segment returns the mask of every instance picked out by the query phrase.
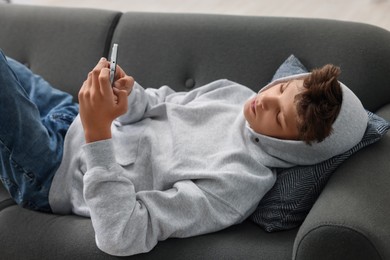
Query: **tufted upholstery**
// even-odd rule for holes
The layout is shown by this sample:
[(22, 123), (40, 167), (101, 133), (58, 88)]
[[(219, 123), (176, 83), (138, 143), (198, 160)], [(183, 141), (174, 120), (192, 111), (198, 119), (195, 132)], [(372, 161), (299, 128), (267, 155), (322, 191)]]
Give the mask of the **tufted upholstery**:
[[(166, 83), (178, 91), (192, 89), (216, 79), (228, 78), (246, 85), (256, 90), (269, 81), (278, 66), (293, 52), (309, 69), (329, 62), (339, 65), (343, 71), (341, 80), (359, 96), (366, 108), (390, 120), (390, 32), (379, 28), (363, 24), (317, 19), (184, 14), (128, 13), (89, 9), (52, 8), (15, 5), (1, 5), (0, 10), (0, 46), (6, 54), (28, 65), (35, 72), (43, 76), (56, 87), (72, 93), (75, 97), (87, 73), (102, 56), (107, 56), (112, 42), (120, 43), (119, 64), (131, 75), (145, 87), (158, 87)], [(241, 224), (216, 233), (187, 239), (167, 239), (147, 254), (128, 257), (132, 259), (349, 259), (390, 259), (390, 222), (388, 218), (390, 193), (390, 164), (388, 158), (390, 151), (390, 137), (388, 133), (381, 141), (359, 152), (341, 166), (334, 175), (300, 228), (278, 233), (267, 233), (248, 220)], [(58, 216), (29, 211), (14, 205), (4, 188), (0, 186), (0, 259), (113, 259), (96, 248), (91, 220), (75, 216)]]

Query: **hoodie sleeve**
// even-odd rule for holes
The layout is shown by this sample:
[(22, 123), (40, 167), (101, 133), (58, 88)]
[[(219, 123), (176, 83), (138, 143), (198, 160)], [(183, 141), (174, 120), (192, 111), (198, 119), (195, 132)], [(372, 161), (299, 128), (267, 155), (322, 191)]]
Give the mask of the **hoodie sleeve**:
[(123, 115), (117, 118), (116, 121), (122, 124), (130, 124), (138, 121), (142, 119), (147, 111), (152, 107), (156, 105), (165, 101), (167, 97), (176, 92), (170, 88), (166, 86), (156, 89), (151, 88), (146, 90), (135, 81), (132, 91), (128, 97), (128, 108), (127, 112)]
[[(164, 102), (175, 103), (185, 105), (195, 100), (200, 97), (210, 95), (212, 96), (215, 91), (225, 87), (238, 85), (239, 84), (223, 79), (208, 84), (188, 92), (176, 92), (168, 86), (163, 86), (159, 88), (149, 88), (145, 89), (136, 82), (134, 84), (133, 89), (128, 98), (128, 109), (126, 113), (115, 120), (123, 125), (133, 123), (141, 120), (147, 116), (148, 112), (154, 107)], [(248, 88), (247, 91), (251, 91)]]
[[(88, 169), (84, 176), (84, 198), (89, 209), (92, 222), (95, 232), (95, 237), (97, 245), (101, 250), (109, 254), (120, 256), (132, 255), (150, 251), (160, 241), (172, 237), (187, 237), (217, 231), (242, 221), (248, 216), (233, 206), (221, 196), (212, 193), (212, 189), (208, 188), (207, 179), (200, 184), (195, 181), (187, 180), (176, 182), (173, 186), (161, 191), (156, 190), (136, 192), (133, 183), (125, 175), (121, 166), (116, 163), (113, 154), (113, 146), (111, 140), (105, 140), (99, 142), (88, 144), (83, 147), (87, 157), (87, 165)], [(249, 192), (244, 196), (241, 188), (239, 192), (235, 181), (225, 192), (229, 194), (242, 194), (238, 196), (234, 196), (234, 200), (239, 200), (239, 204), (256, 205), (260, 197), (254, 195)], [(255, 181), (248, 179), (244, 185), (250, 186)], [(251, 211), (248, 207), (244, 211)]]

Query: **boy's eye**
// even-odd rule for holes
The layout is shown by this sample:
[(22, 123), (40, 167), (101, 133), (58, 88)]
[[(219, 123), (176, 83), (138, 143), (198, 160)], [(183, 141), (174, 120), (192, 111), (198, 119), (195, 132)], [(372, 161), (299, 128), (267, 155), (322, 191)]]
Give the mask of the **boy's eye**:
[(287, 81), (289, 82), (282, 83), (280, 86), (280, 93), (283, 93), (289, 85), (291, 81)]
[(285, 84), (281, 84), (280, 87), (280, 93), (283, 93), (284, 92), (284, 88)]
[(278, 125), (281, 126), (280, 116), (281, 112), (279, 111), (276, 115), (276, 120)]

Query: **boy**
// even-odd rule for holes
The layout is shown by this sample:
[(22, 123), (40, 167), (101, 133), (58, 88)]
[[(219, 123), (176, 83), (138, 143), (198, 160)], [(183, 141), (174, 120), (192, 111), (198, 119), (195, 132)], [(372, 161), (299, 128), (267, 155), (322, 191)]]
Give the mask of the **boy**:
[[(101, 250), (113, 255), (130, 255), (150, 251), (158, 241), (171, 237), (186, 237), (216, 231), (245, 220), (253, 211), (264, 194), (273, 186), (276, 177), (271, 167), (290, 167), (294, 165), (317, 163), (349, 149), (361, 140), (367, 124), (367, 115), (360, 102), (352, 92), (337, 81), (339, 70), (331, 65), (312, 73), (293, 76), (271, 83), (257, 94), (242, 85), (222, 79), (187, 93), (177, 93), (165, 86), (158, 89), (143, 89), (119, 67), (113, 87), (109, 81), (108, 61), (103, 57), (89, 75), (79, 91), (80, 116), (76, 116), (77, 106), (71, 103), (66, 94), (51, 89), (48, 84), (14, 61), (3, 58), (0, 61), (1, 120), (13, 120), (11, 127), (1, 127), (0, 133), (3, 182), (18, 203), (30, 208), (64, 214), (72, 213), (91, 218), (96, 234), (96, 243)], [(35, 97), (43, 89), (53, 92), (45, 102)], [(48, 158), (44, 165), (39, 161), (43, 153)], [(63, 142), (63, 152), (59, 154)]]

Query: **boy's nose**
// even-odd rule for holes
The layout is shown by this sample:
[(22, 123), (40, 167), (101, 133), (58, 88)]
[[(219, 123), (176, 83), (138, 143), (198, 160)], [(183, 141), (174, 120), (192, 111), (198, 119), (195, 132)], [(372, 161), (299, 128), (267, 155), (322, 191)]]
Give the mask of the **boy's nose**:
[(267, 95), (264, 95), (261, 99), (259, 103), (262, 109), (267, 110), (274, 108), (277, 104), (278, 101), (276, 97), (271, 96)]

